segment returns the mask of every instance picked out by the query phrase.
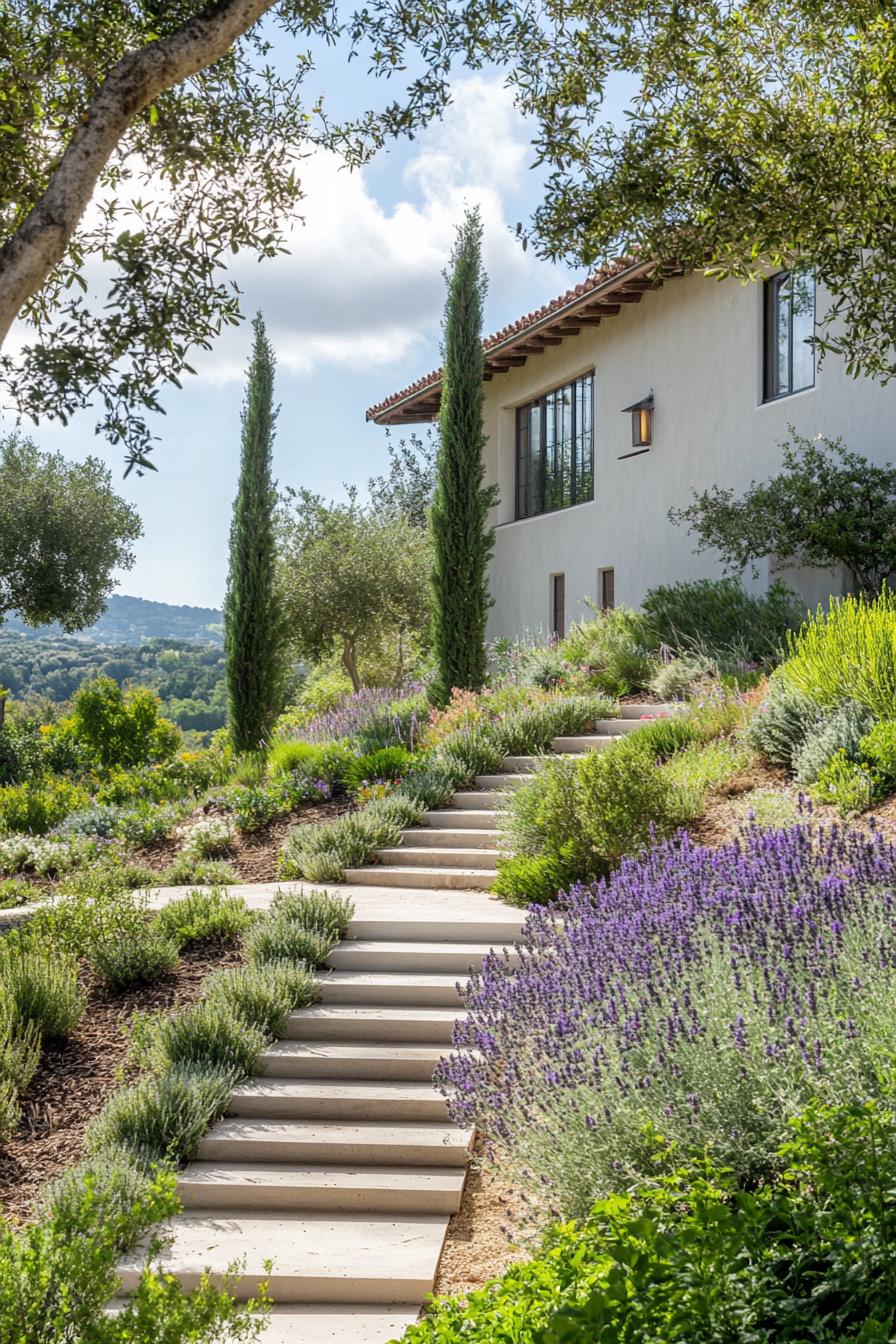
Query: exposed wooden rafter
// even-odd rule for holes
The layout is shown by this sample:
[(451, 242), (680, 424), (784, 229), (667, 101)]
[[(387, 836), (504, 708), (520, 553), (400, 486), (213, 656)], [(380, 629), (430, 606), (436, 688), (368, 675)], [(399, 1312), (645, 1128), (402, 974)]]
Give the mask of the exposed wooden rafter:
[[(544, 353), (546, 348), (558, 346), (566, 339), (580, 335), (583, 329), (596, 327), (606, 318), (618, 316), (625, 306), (639, 303), (646, 292), (660, 288), (665, 279), (685, 273), (682, 267), (664, 267), (660, 277), (650, 263), (629, 262), (615, 267), (568, 292), (541, 309), (491, 337), (484, 344), (485, 364), (484, 381), (492, 381), (496, 375), (525, 365), (529, 357)], [(435, 418), (438, 414), (441, 392), (440, 372), (436, 371), (368, 412), (368, 418), (382, 424), (395, 424)]]

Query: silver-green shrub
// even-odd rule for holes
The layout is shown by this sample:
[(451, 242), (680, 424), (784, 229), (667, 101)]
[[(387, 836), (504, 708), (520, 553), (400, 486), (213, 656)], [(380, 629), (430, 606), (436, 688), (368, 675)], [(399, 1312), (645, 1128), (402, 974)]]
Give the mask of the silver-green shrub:
[(110, 1148), (124, 1150), (142, 1166), (168, 1161), (176, 1162), (192, 1156), (207, 1128), (225, 1113), (230, 1100), (233, 1078), (229, 1071), (205, 1071), (177, 1068), (160, 1075), (151, 1075), (113, 1095), (89, 1126), (84, 1140), (88, 1154), (99, 1154)]
[(179, 948), (177, 941), (164, 935), (161, 930), (152, 924), (136, 924), (125, 939), (115, 936), (100, 940), (89, 949), (88, 960), (92, 970), (111, 990), (120, 990), (137, 983), (150, 983), (170, 971), (178, 962)]
[(770, 681), (766, 699), (755, 712), (747, 728), (747, 741), (768, 760), (775, 764), (792, 768), (795, 758), (821, 716), (820, 706), (807, 695), (790, 687), (776, 677)]
[(813, 726), (794, 755), (793, 766), (797, 781), (802, 784), (811, 784), (817, 780), (827, 764), (842, 750), (848, 761), (858, 761), (860, 754), (860, 742), (873, 725), (874, 716), (868, 707), (850, 702), (846, 702), (825, 713)]
[(207, 978), (202, 987), (203, 998), (212, 1004), (223, 1007), (237, 1014), (250, 1025), (272, 1037), (279, 1034), (289, 1013), (314, 1001), (319, 991), (319, 980), (306, 966), (283, 960), (216, 972)]

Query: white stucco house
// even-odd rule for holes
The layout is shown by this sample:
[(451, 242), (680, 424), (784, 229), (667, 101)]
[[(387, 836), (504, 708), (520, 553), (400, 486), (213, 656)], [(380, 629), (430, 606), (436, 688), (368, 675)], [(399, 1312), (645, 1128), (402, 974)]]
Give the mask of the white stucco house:
[[(740, 490), (777, 472), (790, 425), (800, 435), (842, 436), (848, 447), (882, 463), (895, 457), (896, 386), (849, 378), (840, 359), (829, 354), (819, 366), (807, 339), (815, 321), (815, 285), (810, 275), (784, 272), (758, 284), (711, 280), (699, 274), (656, 274), (651, 264), (625, 262), (598, 274), (485, 340), (486, 473), (500, 491), (491, 575), (490, 636), (564, 629), (585, 612), (583, 597), (603, 605), (638, 604), (652, 585), (721, 574), (712, 554), (694, 555), (695, 538), (668, 520), (668, 509), (690, 503), (692, 490), (716, 484)], [(368, 410), (367, 418), (381, 425), (407, 425), (436, 419), (442, 382), (437, 370)], [(843, 575), (801, 571), (779, 574), (811, 603), (844, 589)], [(758, 578), (743, 576), (748, 587), (766, 588), (773, 565), (768, 560)]]

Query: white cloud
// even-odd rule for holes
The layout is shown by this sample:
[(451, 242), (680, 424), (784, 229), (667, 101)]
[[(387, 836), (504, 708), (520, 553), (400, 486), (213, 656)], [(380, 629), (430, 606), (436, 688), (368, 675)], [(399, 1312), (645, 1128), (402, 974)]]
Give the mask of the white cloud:
[[(244, 312), (263, 311), (282, 368), (305, 374), (323, 366), (398, 368), (431, 349), (438, 326), (444, 290), (442, 276), (457, 225), (466, 205), (479, 204), (484, 224), (484, 258), (499, 325), (517, 312), (501, 310), (500, 298), (524, 292), (547, 298), (566, 282), (555, 270), (524, 251), (509, 230), (506, 200), (522, 190), (531, 152), (524, 124), (501, 82), (478, 75), (459, 81), (445, 118), (421, 135), (418, 152), (405, 167), (397, 192), (406, 197), (387, 207), (372, 192), (369, 172), (347, 172), (334, 155), (318, 151), (303, 162), (303, 218), (290, 231), (290, 254), (259, 265), (247, 257), (237, 259), (230, 272), (243, 291)], [(247, 342), (245, 329), (227, 332), (196, 365), (202, 379), (221, 382), (244, 377)]]
[[(317, 150), (299, 163), (305, 197), (287, 240), (289, 254), (259, 263), (248, 253), (235, 257), (226, 274), (240, 286), (244, 314), (262, 310), (281, 368), (301, 375), (324, 369), (389, 369), (403, 382), (424, 373), (438, 361), (438, 333), (444, 294), (443, 276), (457, 225), (468, 205), (478, 204), (484, 225), (484, 260), (489, 282), (488, 328), (498, 327), (566, 287), (569, 274), (524, 251), (510, 230), (509, 207), (515, 197), (522, 215), (532, 207), (531, 190), (526, 191), (531, 148), (525, 123), (500, 79), (479, 74), (457, 80), (445, 117), (422, 132), (400, 175), (381, 166), (349, 173), (335, 155)], [(245, 325), (224, 330), (209, 353), (194, 352), (191, 361), (203, 383), (221, 384), (244, 380), (250, 337)], [(106, 267), (93, 257), (85, 268), (98, 306), (104, 301)], [(32, 333), (17, 323), (6, 352), (15, 354)]]

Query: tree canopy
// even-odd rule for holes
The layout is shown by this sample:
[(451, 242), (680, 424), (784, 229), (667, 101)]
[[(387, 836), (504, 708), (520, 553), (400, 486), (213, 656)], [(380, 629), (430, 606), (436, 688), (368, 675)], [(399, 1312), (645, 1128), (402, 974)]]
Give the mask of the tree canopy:
[(430, 547), (427, 532), (400, 515), (381, 515), (360, 505), (352, 491), (346, 503), (331, 503), (306, 490), (288, 493), (292, 506), (282, 511), (279, 576), (287, 634), (298, 656), (317, 663), (337, 651), (356, 691), (363, 683), (363, 664), (373, 656), (382, 664), (383, 645), (389, 645), (392, 653), (388, 679), (398, 683), (406, 673), (413, 638), (425, 629), (429, 602)]
[(896, 466), (879, 466), (845, 448), (841, 440), (795, 438), (783, 446), (783, 470), (765, 483), (755, 483), (738, 499), (733, 490), (717, 487), (695, 494), (692, 505), (669, 512), (672, 522), (687, 524), (700, 540), (696, 551), (717, 548), (726, 567), (737, 573), (770, 554), (777, 566), (834, 568), (842, 565), (849, 571), (855, 590), (875, 594), (896, 569)]
[[(536, 119), (538, 156), (550, 171), (547, 186), (527, 233), (541, 253), (586, 265), (632, 253), (749, 281), (802, 257), (813, 267), (827, 300), (819, 315), (819, 347), (842, 352), (848, 369), (888, 379), (896, 373), (896, 248), (893, 244), (896, 90), (896, 15), (878, 0), (703, 0), (687, 5), (642, 0), (544, 0), (541, 24), (533, 21), (541, 5), (528, 9), (528, 18), (495, 37), (495, 56), (511, 63), (519, 104)], [(634, 93), (623, 122), (607, 114), (606, 92), (630, 86)]]
[(15, 434), (0, 440), (0, 623), (5, 612), (18, 612), (30, 625), (43, 625), (56, 621), (68, 632), (92, 623), (101, 613), (114, 582), (114, 571), (133, 567), (135, 557), (131, 545), (143, 532), (137, 512), (112, 490), (109, 468), (93, 457), (81, 463), (69, 463), (59, 454), (43, 453), (28, 439)]
[[(265, 258), (284, 250), (285, 228), (301, 198), (299, 159), (314, 144), (338, 149), (356, 164), (393, 136), (412, 132), (442, 110), (448, 97), (447, 74), (456, 55), (478, 46), (462, 13), (435, 15), (424, 0), (380, 0), (341, 16), (332, 0), (308, 5), (292, 0), (184, 0), (161, 6), (156, 0), (7, 0), (0, 9), (0, 347), (17, 317), (25, 319), (24, 348), (0, 356), (0, 385), (20, 414), (65, 420), (78, 409), (98, 402), (103, 432), (125, 446), (130, 466), (149, 467), (152, 436), (146, 413), (159, 409), (159, 391), (189, 372), (191, 351), (209, 347), (222, 328), (239, 320), (239, 297), (225, 270), (227, 259), (241, 249)], [(334, 125), (304, 85), (312, 67), (307, 48), (338, 42), (376, 74), (397, 75), (405, 82), (399, 96), (376, 111), (362, 109), (351, 122)], [(292, 47), (289, 60), (271, 47), (277, 33)]]
[(387, 428), (388, 472), (379, 476), (368, 478), (368, 491), (372, 508), (381, 516), (404, 517), (415, 526), (427, 528), (435, 486), (435, 471), (438, 442), (438, 436), (432, 427), (428, 427), (424, 438), (414, 433), (394, 443)]

